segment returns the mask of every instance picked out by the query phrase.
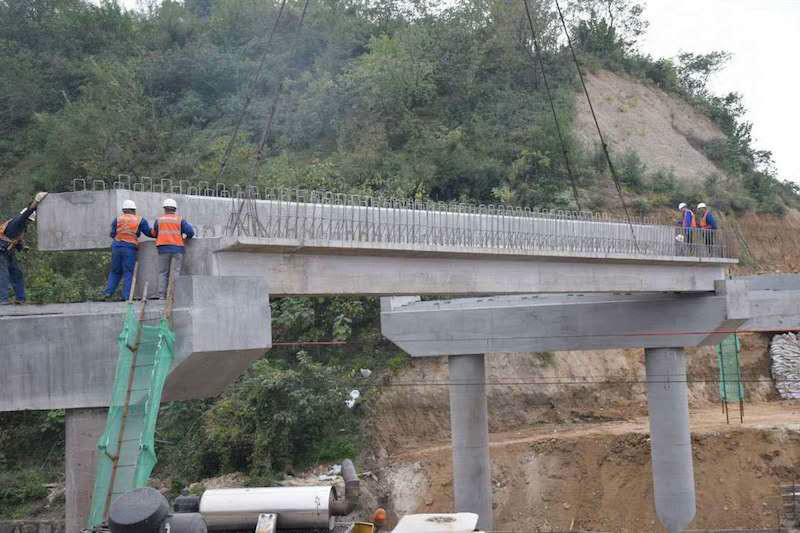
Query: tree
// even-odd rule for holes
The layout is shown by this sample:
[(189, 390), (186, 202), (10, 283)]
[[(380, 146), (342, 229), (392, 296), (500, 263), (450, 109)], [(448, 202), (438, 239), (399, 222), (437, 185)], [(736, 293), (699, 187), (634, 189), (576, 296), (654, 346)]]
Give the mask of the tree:
[(573, 0), (569, 5), (569, 12), (573, 18), (573, 33), (579, 46), (586, 51), (601, 54), (611, 54), (631, 51), (646, 31), (649, 23), (643, 16), (645, 4), (634, 0)]
[(695, 97), (709, 97), (708, 82), (712, 75), (722, 70), (732, 57), (731, 53), (724, 51), (713, 51), (706, 54), (698, 54), (686, 52), (679, 54), (678, 59), (679, 64), (677, 69), (678, 73), (679, 82), (684, 91), (690, 96)]

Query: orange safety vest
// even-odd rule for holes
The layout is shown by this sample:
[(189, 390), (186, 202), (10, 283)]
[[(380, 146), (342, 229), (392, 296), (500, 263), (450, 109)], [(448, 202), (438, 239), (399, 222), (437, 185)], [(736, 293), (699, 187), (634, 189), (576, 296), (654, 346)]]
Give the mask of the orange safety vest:
[(128, 213), (118, 216), (116, 223), (116, 233), (115, 240), (130, 243), (138, 247), (138, 243), (139, 243), (137, 234), (141, 219), (139, 216)]
[(697, 226), (696, 217), (694, 213), (694, 212), (689, 209), (686, 210), (691, 214), (691, 228), (696, 228)]
[(158, 229), (158, 233), (156, 241), (157, 246), (167, 245), (184, 246), (184, 242), (181, 230), (181, 218), (175, 214), (164, 214), (157, 219)]
[(709, 227), (709, 225), (706, 220), (709, 212), (709, 210), (706, 210), (702, 218), (700, 224), (700, 228), (705, 229)]
[(5, 234), (5, 230), (10, 220), (8, 220), (1, 224), (0, 225), (0, 240), (10, 243), (9, 245), (9, 249), (13, 248), (14, 246), (22, 240), (22, 236), (15, 239), (8, 238)]

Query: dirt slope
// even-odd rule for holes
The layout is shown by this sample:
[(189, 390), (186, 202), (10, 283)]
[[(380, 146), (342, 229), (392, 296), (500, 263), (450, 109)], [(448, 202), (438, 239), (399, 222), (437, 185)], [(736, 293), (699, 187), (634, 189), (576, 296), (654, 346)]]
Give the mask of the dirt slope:
[[(648, 428), (645, 416), (632, 421), (549, 425), (492, 435), (491, 450), (495, 505), (496, 529), (507, 531), (533, 531), (574, 527), (588, 530), (630, 532), (661, 531), (654, 513), (650, 470)], [(800, 409), (797, 404), (773, 403), (747, 407), (744, 425), (727, 425), (715, 406), (692, 411), (692, 426), (698, 505), (693, 528), (768, 527), (777, 525), (779, 502), (776, 489), (780, 483), (791, 482), (800, 472)], [(380, 476), (386, 480), (384, 487), (372, 489), (392, 493), (393, 513), (443, 511), (452, 508), (451, 451), (447, 443), (440, 444), (392, 456)]]
[[(586, 79), (593, 105), (605, 137), (614, 152), (621, 155), (629, 149), (635, 151), (651, 171), (673, 169), (678, 179), (696, 182), (713, 173), (721, 174), (719, 170), (702, 152), (703, 143), (723, 136), (722, 132), (705, 116), (683, 101), (651, 85), (605, 70), (586, 74)], [(585, 95), (581, 92), (576, 94), (575, 134), (587, 149), (600, 143)]]

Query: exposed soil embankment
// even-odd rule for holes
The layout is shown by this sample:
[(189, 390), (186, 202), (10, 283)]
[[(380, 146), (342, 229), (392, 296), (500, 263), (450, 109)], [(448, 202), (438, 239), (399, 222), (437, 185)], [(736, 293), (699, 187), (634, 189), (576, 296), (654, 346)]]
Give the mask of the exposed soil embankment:
[[(653, 503), (647, 418), (640, 417), (629, 421), (550, 425), (492, 435), (491, 451), (496, 525), (497, 530), (526, 531), (566, 529), (571, 526), (577, 529), (626, 532), (661, 531), (656, 518)], [(697, 492), (697, 514), (692, 528), (742, 528), (775, 527), (779, 508), (778, 485), (793, 481), (800, 473), (800, 410), (796, 404), (771, 403), (748, 406), (744, 425), (727, 425), (718, 409), (711, 407), (692, 411), (694, 461)], [(372, 492), (386, 495), (393, 515), (415, 512), (438, 512), (452, 510), (451, 450), (447, 442), (390, 456), (381, 474), (382, 484), (372, 484)]]
[[(646, 414), (646, 402), (644, 386), (640, 381), (644, 380), (644, 351), (640, 349), (574, 352), (490, 354), (487, 359), (488, 401), (491, 433), (544, 424), (622, 420)], [(412, 361), (412, 365), (391, 377), (390, 382), (393, 386), (385, 387), (371, 417), (377, 444), (388, 453), (414, 448), (423, 443), (449, 439), (449, 404), (447, 387), (439, 385), (406, 386), (402, 384), (447, 383), (447, 358), (420, 358)], [(741, 335), (743, 347), (741, 356), (744, 375), (754, 381), (747, 384), (748, 402), (774, 400), (775, 394), (769, 381), (768, 336), (757, 334)], [(718, 370), (714, 348), (705, 347), (689, 351), (690, 401), (695, 409), (719, 403)]]

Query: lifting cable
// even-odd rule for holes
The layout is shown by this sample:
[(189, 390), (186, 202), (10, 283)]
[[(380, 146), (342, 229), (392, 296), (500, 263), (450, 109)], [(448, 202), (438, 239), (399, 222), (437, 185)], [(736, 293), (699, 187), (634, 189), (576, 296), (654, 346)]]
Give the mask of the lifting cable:
[(562, 10), (561, 9), (558, 0), (554, 0), (574, 63), (580, 79), (582, 87), (586, 97), (608, 165), (616, 189), (627, 221), (631, 232), (634, 246), (638, 252), (640, 251), (631, 219), (627, 205), (624, 198), (622, 186), (610, 156), (607, 144), (603, 136), (584, 78), (579, 61), (575, 52)]
[(226, 167), (229, 158), (245, 115), (254, 96), (259, 85), (268, 54), (274, 38), (276, 31), (284, 12), (286, 0), (282, 0), (278, 13), (264, 48), (257, 68), (252, 79), (251, 85), (246, 97), (238, 118), (235, 127), (220, 164), (219, 172), (216, 180), (221, 183)]
[(578, 211), (582, 211), (576, 182), (569, 157), (566, 143), (562, 133), (553, 98), (546, 73), (539, 42), (535, 30), (528, 4), (528, 0), (523, 0), (537, 60), (543, 80), (556, 128), (572, 190)]
[[(286, 78), (282, 77), (276, 92), (273, 102), (261, 133), (253, 168), (253, 177), (255, 178), (259, 166), (263, 157), (263, 151), (265, 144), (271, 133), (274, 118), (280, 98), (284, 88)], [(297, 44), (301, 35), (301, 31), (308, 8), (310, 0), (305, 0), (303, 10), (296, 29), (293, 41), (291, 58), (295, 60), (296, 56)]]

